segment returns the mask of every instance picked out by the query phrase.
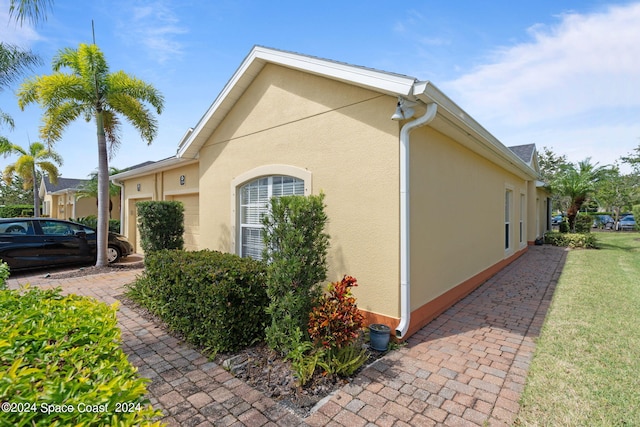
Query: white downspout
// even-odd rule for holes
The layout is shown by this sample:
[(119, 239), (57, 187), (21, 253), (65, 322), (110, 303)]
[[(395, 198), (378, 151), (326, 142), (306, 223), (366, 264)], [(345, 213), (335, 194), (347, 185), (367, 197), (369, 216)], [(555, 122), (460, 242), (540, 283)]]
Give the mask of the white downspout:
[(424, 115), (403, 125), (400, 134), (400, 279), (401, 315), (400, 322), (395, 331), (396, 337), (401, 338), (405, 335), (409, 327), (411, 310), (410, 305), (410, 214), (409, 180), (410, 142), (410, 134), (414, 129), (428, 124), (435, 118), (438, 106), (434, 103), (429, 103)]

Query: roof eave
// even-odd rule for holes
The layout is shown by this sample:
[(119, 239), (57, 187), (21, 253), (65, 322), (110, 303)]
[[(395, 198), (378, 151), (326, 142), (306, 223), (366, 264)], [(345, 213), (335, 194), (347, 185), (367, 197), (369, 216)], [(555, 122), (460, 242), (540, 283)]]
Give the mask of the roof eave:
[(110, 181), (115, 182), (121, 182), (125, 180), (158, 172), (164, 171), (191, 164), (196, 163), (199, 159), (185, 159), (173, 157), (138, 168), (126, 171), (110, 176)]
[(434, 102), (438, 105), (438, 118), (431, 123), (431, 127), (453, 138), (471, 150), (493, 161), (521, 178), (528, 180), (537, 179), (539, 174), (483, 127), (453, 101), (431, 83), (427, 82), (416, 82), (414, 96), (418, 99), (427, 104)]

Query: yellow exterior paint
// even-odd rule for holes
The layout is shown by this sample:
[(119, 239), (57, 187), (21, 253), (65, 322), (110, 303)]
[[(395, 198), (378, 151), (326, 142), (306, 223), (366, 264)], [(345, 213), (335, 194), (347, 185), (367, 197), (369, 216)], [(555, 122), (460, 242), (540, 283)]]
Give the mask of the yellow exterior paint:
[[(211, 135), (205, 115), (202, 136), (188, 164), (171, 163), (125, 179), (123, 229), (140, 253), (135, 203), (142, 200), (181, 200), (185, 205), (185, 241), (187, 249), (209, 249), (238, 253), (237, 190), (246, 183), (263, 176), (289, 174), (305, 181), (305, 194), (324, 194), (330, 239), (328, 280), (336, 281), (346, 273), (357, 278), (360, 286), (354, 289), (359, 307), (391, 324), (400, 317), (400, 249), (399, 140), (402, 123), (390, 120), (398, 98), (384, 93), (267, 62), (226, 112), (226, 105), (213, 122)], [(511, 261), (546, 230), (548, 222), (547, 196), (542, 188), (537, 188), (533, 170), (528, 171), (474, 131), (459, 126), (442, 108), (433, 124), (415, 129), (410, 135), (410, 308), (427, 320), (432, 301), (450, 303), (463, 282), (465, 290), (480, 284), (473, 281)], [(509, 249), (505, 249), (505, 193), (511, 193)], [(423, 113), (424, 105), (417, 105), (417, 116)]]
[(199, 169), (197, 161), (181, 166), (173, 167), (166, 170), (157, 170), (122, 181), (124, 189), (123, 199), (124, 203), (124, 208), (122, 220), (122, 231), (129, 239), (137, 253), (143, 253), (140, 244), (140, 238), (137, 228), (137, 210), (135, 204), (140, 201), (163, 200), (173, 200), (182, 201), (185, 206), (185, 249), (192, 250), (198, 249), (199, 224), (198, 203), (192, 199), (199, 194)]
[[(526, 239), (521, 243), (519, 234), (520, 194), (526, 194), (527, 182), (511, 174), (429, 127), (416, 129), (411, 136), (410, 189), (411, 235), (411, 309), (414, 310), (521, 249), (526, 245)], [(505, 250), (504, 226), (505, 222), (505, 193), (507, 189), (512, 190), (511, 235), (510, 250)]]
[[(46, 194), (42, 201), (43, 215), (53, 218), (66, 220), (80, 218), (93, 215), (97, 216), (97, 200), (93, 197), (76, 198), (76, 192), (71, 190), (69, 192), (57, 194)], [(120, 199), (117, 197), (111, 197), (112, 207), (112, 218), (118, 219), (120, 210)]]
[(232, 226), (234, 200), (230, 183), (236, 177), (261, 166), (282, 164), (308, 170), (311, 174), (312, 194), (324, 192), (329, 222), (327, 231), (331, 237), (329, 280), (338, 280), (344, 274), (354, 275), (361, 285), (355, 290), (359, 306), (364, 309), (397, 317), (399, 308), (398, 281), (399, 224), (398, 213), (398, 124), (389, 119), (389, 112), (395, 104), (395, 99), (371, 91), (268, 64), (256, 78), (198, 154), (201, 170), (200, 217), (208, 219), (200, 223), (201, 247), (234, 252), (235, 230)]

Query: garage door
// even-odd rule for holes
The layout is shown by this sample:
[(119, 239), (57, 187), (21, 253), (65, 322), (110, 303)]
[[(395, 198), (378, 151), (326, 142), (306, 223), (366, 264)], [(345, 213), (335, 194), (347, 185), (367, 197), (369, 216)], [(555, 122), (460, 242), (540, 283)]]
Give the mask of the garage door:
[(184, 248), (187, 250), (198, 250), (199, 236), (199, 194), (189, 194), (187, 195), (177, 195), (168, 197), (168, 200), (179, 201), (183, 203), (184, 207)]

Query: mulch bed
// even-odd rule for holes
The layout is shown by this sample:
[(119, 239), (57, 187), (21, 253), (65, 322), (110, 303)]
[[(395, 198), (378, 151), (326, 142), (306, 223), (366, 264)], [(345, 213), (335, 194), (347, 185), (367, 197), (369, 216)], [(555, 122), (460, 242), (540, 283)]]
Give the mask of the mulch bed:
[[(369, 359), (351, 378), (343, 378), (333, 375), (324, 375), (318, 370), (314, 376), (303, 387), (299, 386), (291, 368), (291, 363), (269, 348), (266, 344), (262, 343), (233, 353), (219, 353), (211, 357), (213, 361), (229, 370), (235, 377), (242, 380), (252, 387), (303, 417), (308, 416), (311, 411), (316, 404), (348, 383), (364, 368), (386, 354), (386, 352), (379, 352), (367, 347)], [(53, 279), (61, 279), (79, 277), (96, 274), (107, 274), (122, 269), (140, 269), (144, 267), (143, 262), (115, 264), (102, 267), (91, 266), (57, 272), (46, 273)], [(122, 304), (135, 311), (143, 317), (159, 325), (173, 336), (184, 341), (183, 337), (171, 330), (156, 316), (123, 295), (115, 296)], [(197, 350), (206, 355), (202, 348)]]

